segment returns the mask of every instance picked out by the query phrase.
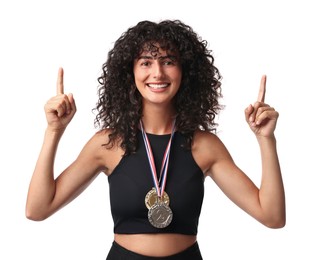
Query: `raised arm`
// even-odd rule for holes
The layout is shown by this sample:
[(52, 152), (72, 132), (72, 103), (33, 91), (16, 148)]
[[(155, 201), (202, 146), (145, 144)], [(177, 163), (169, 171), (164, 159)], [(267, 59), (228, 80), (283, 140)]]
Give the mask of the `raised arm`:
[(208, 176), (210, 176), (227, 196), (236, 204), (245, 211), (263, 224), (271, 228), (279, 228), (285, 226), (285, 201), (284, 188), (276, 146), (276, 141), (274, 133), (278, 117), (278, 113), (271, 107), (264, 103), (265, 99), (266, 85), (266, 76), (262, 76), (258, 99), (253, 105), (249, 105), (245, 111), (245, 117), (251, 129), (256, 136), (260, 148), (262, 164), (262, 175), (260, 187), (257, 187), (243, 171), (235, 164), (228, 151), (224, 145), (217, 136), (211, 135), (201, 138), (206, 141), (199, 151), (211, 159), (206, 160), (202, 167)]
[(35, 168), (29, 187), (26, 205), (26, 216), (31, 219), (40, 220), (45, 218), (48, 211), (47, 209), (54, 198), (56, 188), (54, 176), (54, 164), (57, 148), (60, 140), (67, 126), (72, 119), (76, 111), (76, 105), (72, 94), (66, 95), (64, 93), (63, 75), (64, 73), (61, 67), (58, 72), (56, 95), (50, 99), (48, 101), (44, 107), (47, 121), (47, 125), (42, 146)]
[(271, 219), (276, 220), (279, 226), (285, 224), (285, 198), (283, 182), (279, 162), (276, 145), (276, 140), (274, 132), (279, 114), (273, 107), (271, 107), (265, 103), (266, 83), (266, 76), (264, 75), (261, 80), (258, 98), (256, 103), (253, 105), (249, 105), (245, 112), (245, 117), (251, 129), (255, 134), (260, 147), (262, 163), (262, 176), (259, 194), (260, 205), (264, 213)]

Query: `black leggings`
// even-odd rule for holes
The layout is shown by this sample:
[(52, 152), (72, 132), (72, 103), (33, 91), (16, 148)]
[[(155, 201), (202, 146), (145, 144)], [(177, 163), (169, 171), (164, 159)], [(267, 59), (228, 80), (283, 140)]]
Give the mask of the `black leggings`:
[(126, 249), (121, 246), (114, 241), (107, 257), (106, 260), (201, 260), (203, 259), (201, 255), (199, 247), (197, 243), (197, 242), (193, 245), (185, 250), (179, 253), (170, 256), (164, 257), (153, 257), (141, 255)]

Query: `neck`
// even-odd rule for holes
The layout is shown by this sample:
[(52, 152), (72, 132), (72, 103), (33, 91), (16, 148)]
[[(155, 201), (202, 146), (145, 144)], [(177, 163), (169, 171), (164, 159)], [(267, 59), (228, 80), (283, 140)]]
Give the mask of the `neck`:
[(173, 121), (175, 118), (175, 114), (176, 114), (173, 108), (174, 107), (167, 107), (166, 109), (155, 106), (155, 107), (151, 108), (151, 106), (148, 110), (148, 108), (144, 107), (142, 120), (145, 132), (159, 135), (170, 134), (172, 131)]

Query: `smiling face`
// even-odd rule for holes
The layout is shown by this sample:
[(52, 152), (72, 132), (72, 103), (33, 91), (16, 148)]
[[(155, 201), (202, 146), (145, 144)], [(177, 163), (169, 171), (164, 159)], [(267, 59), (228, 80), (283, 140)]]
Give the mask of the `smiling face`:
[(181, 84), (182, 74), (178, 56), (163, 50), (156, 45), (155, 48), (143, 51), (136, 60), (135, 58), (133, 70), (135, 79), (135, 83), (139, 92), (140, 92), (143, 98), (143, 104), (171, 104), (174, 97), (179, 89)]

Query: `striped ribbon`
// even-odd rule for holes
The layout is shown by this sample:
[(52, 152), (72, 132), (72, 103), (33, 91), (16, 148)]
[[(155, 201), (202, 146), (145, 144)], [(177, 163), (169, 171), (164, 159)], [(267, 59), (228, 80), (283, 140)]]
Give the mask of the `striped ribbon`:
[(144, 129), (142, 121), (140, 119), (140, 125), (144, 142), (150, 167), (153, 180), (157, 193), (158, 197), (162, 197), (165, 187), (167, 176), (168, 167), (169, 161), (169, 157), (172, 139), (174, 135), (175, 131), (175, 120), (174, 120), (171, 134), (170, 139), (168, 143), (163, 157), (161, 170), (160, 173), (159, 179), (158, 181), (157, 174), (154, 159), (150, 143), (148, 139), (148, 137)]

